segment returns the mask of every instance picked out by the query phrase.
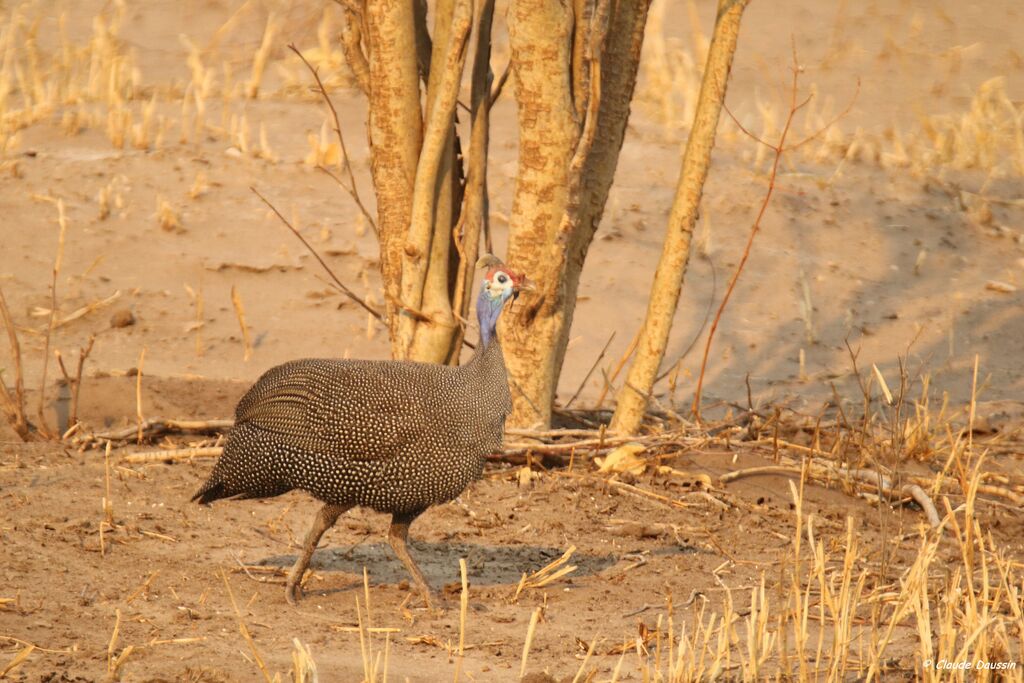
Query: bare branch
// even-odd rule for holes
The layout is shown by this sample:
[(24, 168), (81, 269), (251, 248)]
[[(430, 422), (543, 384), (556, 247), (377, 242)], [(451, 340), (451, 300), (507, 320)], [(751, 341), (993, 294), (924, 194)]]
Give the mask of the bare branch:
[(300, 241), (317, 260), (329, 276), (343, 293), (380, 321), (385, 322), (383, 315), (367, 303), (344, 284), (324, 261), (318, 253), (290, 222), (282, 215), (278, 209), (257, 190), (250, 186), (250, 190), (257, 196)]
[(499, 98), (508, 79), (511, 69), (511, 58), (500, 75), (497, 81), (492, 88), (490, 95), (490, 101), (489, 106), (493, 107), (495, 103)]
[(768, 187), (752, 227), (742, 256), (730, 280), (711, 325), (705, 347), (691, 411), (698, 421), (700, 420), (700, 406), (704, 377), (713, 339), (724, 310), (729, 301), (739, 277), (749, 257), (753, 243), (774, 191), (777, 174), (781, 159), (785, 149), (785, 141), (792, 125), (793, 119), (800, 108), (807, 104), (809, 98), (804, 99), (801, 103), (797, 104), (798, 80), (800, 71), (794, 46), (790, 100), (790, 110), (777, 144), (771, 146), (775, 153), (769, 177)]
[(858, 99), (861, 85), (859, 77), (856, 82), (856, 88), (854, 93), (844, 110), (838, 114), (832, 119), (813, 133), (798, 142), (787, 147), (784, 151), (790, 151), (796, 149), (817, 138), (828, 130), (839, 121), (847, 116)]
[(370, 73), (367, 57), (363, 49), (362, 32), (362, 13), (361, 8), (354, 6), (356, 4), (335, 0), (342, 7), (345, 18), (341, 31), (342, 46), (346, 61), (352, 72), (361, 91), (365, 94), (369, 94), (370, 86)]
[(358, 191), (336, 109), (319, 76), (318, 71), (293, 44), (289, 44), (288, 48), (295, 53), (305, 65), (315, 80), (318, 89), (329, 109), (333, 120), (335, 133), (338, 139), (341, 152), (343, 169), (348, 173), (349, 183), (347, 187), (339, 182), (348, 192), (356, 203), (358, 207), (371, 226), (375, 234), (377, 234), (377, 225), (359, 197)]

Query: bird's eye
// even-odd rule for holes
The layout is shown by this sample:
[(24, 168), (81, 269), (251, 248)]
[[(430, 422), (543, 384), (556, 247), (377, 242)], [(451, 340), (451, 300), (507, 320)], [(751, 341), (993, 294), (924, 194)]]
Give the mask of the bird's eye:
[(496, 280), (499, 284), (504, 284), (508, 282), (508, 279), (506, 275), (502, 273), (497, 275)]

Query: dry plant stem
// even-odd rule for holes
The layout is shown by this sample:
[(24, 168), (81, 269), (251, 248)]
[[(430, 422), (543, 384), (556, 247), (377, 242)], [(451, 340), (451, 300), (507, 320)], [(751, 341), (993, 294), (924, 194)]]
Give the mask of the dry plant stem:
[(57, 282), (62, 264), (67, 228), (67, 220), (63, 200), (57, 199), (59, 233), (57, 250), (52, 271), (52, 277), (50, 290), (51, 298), (51, 310), (45, 337), (43, 362), (40, 381), (40, 395), (37, 410), (38, 427), (41, 433), (48, 438), (56, 437), (50, 430), (44, 414), (46, 395), (46, 383), (52, 333), (55, 328), (57, 317)]
[(580, 383), (576, 391), (565, 405), (565, 409), (569, 409), (585, 387), (592, 374), (599, 364), (605, 355), (617, 332), (613, 331), (606, 343), (590, 368)]
[(28, 644), (19, 651), (12, 660), (3, 667), (0, 671), (0, 678), (4, 678), (22, 664), (23, 664), (36, 648), (35, 644)]
[(251, 358), (253, 350), (249, 328), (246, 322), (243, 302), (236, 286), (232, 285), (230, 292), (233, 305), (235, 309), (243, 340), (243, 361), (248, 362)]
[(773, 161), (768, 180), (768, 185), (757, 216), (753, 224), (741, 258), (730, 280), (711, 325), (705, 347), (691, 411), (696, 418), (700, 420), (700, 406), (704, 377), (712, 343), (719, 323), (737, 282), (749, 257), (753, 243), (773, 194), (779, 165), (785, 148), (785, 142), (796, 113), (807, 104), (809, 98), (797, 104), (797, 87), (800, 70), (794, 49), (790, 98), (790, 109), (777, 144), (770, 146), (774, 153)]
[(146, 349), (144, 346), (140, 353), (137, 370), (136, 381), (136, 389), (135, 393), (136, 403), (137, 429), (137, 443), (141, 444), (143, 436), (143, 427), (145, 420), (142, 409), (142, 385), (143, 371)]
[(220, 457), (223, 452), (223, 447), (219, 446), (202, 447), (156, 451), (152, 451), (129, 454), (122, 459), (123, 462), (134, 464), (145, 464), (184, 461), (189, 461), (195, 458)]
[[(402, 254), (400, 292), (400, 310), (397, 325), (397, 343), (401, 357), (440, 362), (447, 360), (455, 327), (449, 323), (452, 313), (451, 302), (447, 293), (447, 263), (436, 263), (437, 257), (447, 255), (436, 253), (434, 240), (449, 240), (451, 225), (440, 225), (442, 217), (436, 214), (443, 159), (451, 146), (453, 130), (452, 124), (473, 16), (472, 0), (455, 0), (443, 73), (433, 101), (429, 103), (429, 114), (414, 181), (410, 222), (407, 228)], [(406, 313), (405, 307), (418, 311), (423, 309), (427, 303), (430, 320), (425, 326), (438, 329), (420, 344), (416, 338), (423, 328), (420, 321)], [(434, 278), (428, 278), (428, 271), (433, 271)]]
[(14, 395), (12, 396), (6, 385), (6, 381), (0, 376), (0, 400), (3, 404), (3, 409), (11, 426), (23, 441), (28, 441), (35, 438), (35, 428), (28, 420), (25, 413), (25, 405), (23, 371), (21, 359), (20, 347), (15, 326), (11, 317), (2, 288), (0, 288), (0, 314), (7, 332), (13, 368), (15, 376)]
[[(289, 44), (289, 49), (296, 54), (305, 65), (315, 80), (318, 90), (329, 109), (333, 120), (335, 134), (339, 142), (343, 170), (347, 172), (349, 184), (339, 183), (348, 193), (357, 205), (360, 211), (373, 230), (377, 235), (377, 226), (375, 221), (360, 198), (346, 146), (337, 111), (320, 78), (317, 70), (301, 53), (294, 44)], [(328, 171), (332, 178), (336, 177)]]
[(521, 665), (519, 677), (520, 679), (525, 676), (529, 653), (535, 633), (537, 625), (540, 619), (542, 608), (538, 607), (532, 612), (530, 620), (521, 658)]
[(274, 679), (267, 668), (245, 623), (241, 612), (236, 601), (225, 571), (221, 568), (220, 573), (228, 594), (232, 607), (237, 619), (240, 633), (246, 641), (257, 665), (263, 675), (264, 679), (267, 683), (274, 683)]
[(84, 348), (80, 348), (74, 381), (69, 419), (69, 426), (73, 427), (77, 423), (80, 392), (85, 362), (91, 351), (95, 340), (95, 336), (90, 336), (86, 346)]
[(637, 352), (628, 374), (626, 383), (619, 392), (616, 410), (611, 423), (611, 430), (620, 433), (634, 433), (639, 429), (651, 390), (665, 351), (689, 258), (691, 238), (696, 221), (703, 188), (710, 164), (717, 126), (719, 120), (746, 0), (719, 0), (717, 17), (693, 123), (684, 155), (679, 182), (669, 220), (668, 230), (652, 287), (644, 323), (641, 328)]
[(345, 285), (326, 264), (317, 252), (290, 222), (254, 187), (250, 187), (250, 189), (302, 243), (317, 260), (328, 275), (339, 289), (343, 293), (369, 313), (382, 322), (386, 322), (381, 313), (372, 307)]
[(460, 609), (458, 657), (453, 682), (458, 683), (462, 667), (465, 650), (466, 619), (468, 608), (468, 587), (467, 566), (465, 558), (460, 558), (459, 562), (462, 588), (460, 600)]

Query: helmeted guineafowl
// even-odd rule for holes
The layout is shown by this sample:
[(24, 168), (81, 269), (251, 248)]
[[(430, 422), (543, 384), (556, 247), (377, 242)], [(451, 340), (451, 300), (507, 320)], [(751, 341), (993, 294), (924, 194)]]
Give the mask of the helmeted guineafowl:
[(323, 534), (352, 506), (365, 506), (392, 515), (388, 541), (411, 575), (430, 607), (430, 587), (406, 548), (409, 525), (429, 506), (453, 500), (481, 474), (486, 456), (501, 449), (505, 419), (512, 407), (502, 350), (496, 335), (496, 323), (506, 303), (530, 286), (526, 278), (490, 257), (477, 305), (481, 339), (469, 363), (456, 367), (404, 361), (309, 359), (291, 361), (268, 370), (241, 399), (221, 457), (194, 499), (205, 504), (223, 498), (262, 498), (280, 495), (293, 489), (305, 490), (324, 503), (305, 539), (304, 548), (286, 579), (286, 599), (294, 606), (308, 563)]

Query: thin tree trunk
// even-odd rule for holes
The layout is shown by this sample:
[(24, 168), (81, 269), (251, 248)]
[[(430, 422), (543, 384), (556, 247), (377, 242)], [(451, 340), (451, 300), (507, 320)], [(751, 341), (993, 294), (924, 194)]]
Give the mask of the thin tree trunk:
[(621, 0), (613, 6), (608, 29), (608, 43), (601, 61), (600, 104), (597, 119), (599, 125), (583, 171), (582, 194), (577, 225), (569, 241), (564, 276), (566, 316), (556, 348), (555, 368), (560, 375), (568, 343), (582, 269), (590, 245), (598, 229), (613, 181), (628, 122), (637, 76), (650, 0)]
[(460, 323), (456, 333), (449, 362), (453, 363), (457, 361), (465, 334), (465, 322), (469, 317), (472, 298), (473, 270), (478, 255), (481, 231), (487, 218), (487, 163), (489, 136), (490, 93), (493, 79), (490, 67), (491, 37), (495, 0), (479, 0), (471, 91), (471, 114), (472, 128), (467, 158), (465, 188), (458, 222), (452, 235), (459, 255), (459, 261), (453, 297), (454, 313)]
[(398, 338), (403, 357), (429, 362), (443, 363), (449, 358), (456, 329), (452, 308), (449, 265), (453, 220), (453, 121), (473, 14), (472, 0), (443, 0), (437, 7), (431, 71), (428, 88), (428, 120), (415, 180), (411, 221), (408, 227), (403, 253)]
[(366, 35), (369, 66), (369, 118), (368, 131), (371, 153), (371, 166), (377, 199), (381, 265), (385, 291), (385, 303), (393, 356), (405, 359), (408, 347), (400, 343), (398, 332), (402, 259), (406, 233), (411, 221), (414, 183), (423, 134), (420, 102), (419, 73), (413, 3), (406, 0), (374, 0), (366, 5)]
[(611, 431), (625, 434), (634, 433), (639, 429), (657, 372), (664, 356), (690, 253), (690, 243), (711, 158), (719, 116), (723, 105), (741, 19), (747, 0), (719, 0), (718, 12), (693, 124), (682, 162), (682, 167), (661, 257), (655, 274), (645, 319), (640, 334), (635, 356), (624, 385), (619, 391), (616, 410), (611, 423)]

